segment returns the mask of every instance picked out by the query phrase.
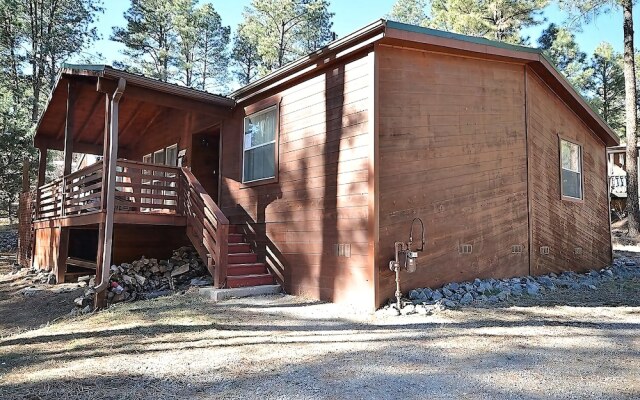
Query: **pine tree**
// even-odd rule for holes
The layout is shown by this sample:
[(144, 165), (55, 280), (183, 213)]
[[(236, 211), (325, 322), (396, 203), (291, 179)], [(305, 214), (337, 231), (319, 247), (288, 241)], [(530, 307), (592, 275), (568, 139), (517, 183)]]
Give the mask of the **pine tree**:
[(118, 67), (147, 75), (166, 82), (173, 82), (204, 90), (220, 90), (227, 83), (227, 71), (229, 58), (228, 49), (230, 28), (223, 26), (220, 17), (211, 4), (198, 5), (197, 0), (132, 0), (131, 6), (125, 13), (126, 27), (113, 27), (112, 40), (123, 43), (126, 47), (123, 53), (127, 58), (122, 61), (114, 63)]
[(127, 48), (122, 52), (129, 59), (122, 63), (116, 63), (116, 65), (166, 82), (171, 74), (170, 70), (175, 59), (177, 37), (173, 19), (175, 12), (174, 3), (162, 0), (131, 0), (131, 6), (125, 13), (126, 27), (114, 27), (111, 39), (124, 44)]
[(245, 9), (242, 27), (242, 37), (250, 43), (255, 44), (259, 58), (259, 68), (261, 73), (265, 74), (286, 64), (324, 45), (330, 40), (333, 14), (328, 11), (329, 4), (328, 0), (253, 0), (250, 6)]
[(541, 17), (543, 8), (548, 4), (549, 0), (433, 0), (429, 2), (425, 0), (399, 0), (394, 4), (389, 18), (402, 22), (473, 36), (484, 37), (489, 39), (524, 45), (529, 39), (521, 37), (523, 28), (534, 26), (544, 21)]
[(427, 11), (429, 3), (427, 0), (398, 0), (393, 6), (387, 18), (394, 21), (420, 26), (428, 27), (430, 24), (430, 20)]
[(584, 94), (587, 87), (593, 71), (587, 63), (587, 54), (581, 51), (575, 39), (575, 35), (570, 32), (566, 28), (560, 27), (552, 23), (544, 30), (538, 40), (539, 48), (543, 50), (545, 55), (579, 92)]
[(611, 43), (602, 42), (595, 50), (590, 62), (590, 66), (593, 72), (587, 88), (591, 94), (590, 103), (608, 124), (617, 132), (621, 138), (624, 134), (624, 76), (621, 55), (615, 52)]
[(640, 208), (638, 192), (638, 176), (637, 161), (638, 157), (637, 140), (637, 109), (636, 72), (634, 46), (633, 0), (561, 0), (560, 4), (574, 16), (577, 21), (589, 21), (599, 14), (608, 12), (619, 7), (624, 15), (622, 24), (624, 49), (623, 56), (623, 72), (625, 84), (625, 129), (626, 147), (627, 197), (626, 206), (628, 233), (630, 237), (640, 237)]
[(58, 75), (62, 62), (71, 56), (79, 53), (88, 47), (98, 37), (92, 25), (96, 17), (102, 10), (100, 0), (0, 0), (0, 188), (0, 210), (12, 214), (11, 204), (17, 201), (17, 195), (21, 188), (23, 158), (30, 159), (32, 166), (36, 166), (36, 152), (32, 145), (33, 128), (40, 115), (43, 104)]
[(236, 32), (234, 42), (232, 53), (233, 64), (234, 66), (233, 73), (239, 83), (243, 85), (249, 84), (258, 74), (258, 69), (260, 65), (260, 59), (257, 48), (257, 44), (247, 37), (242, 30), (243, 26), (241, 25)]

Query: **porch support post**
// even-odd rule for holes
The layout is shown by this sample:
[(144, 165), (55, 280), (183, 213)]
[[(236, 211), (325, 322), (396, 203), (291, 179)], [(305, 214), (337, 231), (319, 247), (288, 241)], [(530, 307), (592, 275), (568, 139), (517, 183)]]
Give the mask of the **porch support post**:
[(76, 94), (75, 91), (75, 85), (71, 82), (67, 82), (68, 90), (67, 103), (64, 142), (64, 170), (63, 175), (65, 176), (71, 173), (73, 153), (73, 138), (75, 134), (74, 129), (75, 118), (74, 117), (75, 111), (74, 113), (75, 106), (74, 106)]
[[(74, 122), (75, 96), (75, 85), (71, 82), (67, 82), (67, 95), (66, 114), (64, 138), (64, 165), (61, 189), (60, 217), (65, 215), (66, 185), (66, 176), (71, 173), (73, 154)], [(57, 283), (64, 283), (67, 269), (68, 248), (69, 244), (70, 228), (66, 227), (61, 227), (60, 232), (58, 248), (58, 255), (55, 272)]]
[(45, 178), (46, 174), (47, 160), (47, 148), (39, 148), (39, 157), (38, 172), (36, 188), (36, 199), (34, 207), (36, 212), (35, 217), (38, 220), (40, 216), (39, 214), (40, 206), (40, 187), (44, 185)]
[(118, 129), (119, 103), (126, 86), (126, 81), (120, 78), (116, 89), (111, 100), (110, 110), (111, 109), (108, 162), (108, 177), (102, 181), (107, 183), (105, 188), (106, 194), (106, 210), (103, 247), (102, 252), (102, 273), (100, 283), (96, 288), (96, 307), (100, 307), (104, 305), (105, 291), (108, 285), (112, 248), (115, 201), (116, 171), (118, 153)]

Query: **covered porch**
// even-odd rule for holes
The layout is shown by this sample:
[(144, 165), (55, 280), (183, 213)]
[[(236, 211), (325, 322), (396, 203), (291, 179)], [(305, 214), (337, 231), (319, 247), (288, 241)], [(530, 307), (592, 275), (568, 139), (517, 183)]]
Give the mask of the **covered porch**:
[[(207, 265), (218, 287), (225, 286), (227, 257), (228, 221), (217, 205), (218, 187), (220, 125), (231, 112), (234, 103), (231, 99), (158, 81), (105, 66), (66, 66), (59, 78), (37, 127), (34, 143), (40, 152), (37, 186), (33, 198), (34, 264), (43, 253), (56, 273), (58, 282), (64, 282), (68, 275), (67, 266), (79, 262), (68, 255), (71, 229), (82, 228), (95, 229), (97, 233), (96, 260), (83, 260), (85, 268), (95, 268), (98, 295), (103, 294), (108, 282), (114, 247), (114, 230), (127, 225), (174, 228), (175, 232), (184, 231)], [(48, 153), (52, 150), (64, 151), (62, 176), (50, 182), (45, 182)], [(97, 162), (73, 168), (74, 153), (96, 155)], [(98, 296), (98, 305), (103, 302), (103, 296)]]

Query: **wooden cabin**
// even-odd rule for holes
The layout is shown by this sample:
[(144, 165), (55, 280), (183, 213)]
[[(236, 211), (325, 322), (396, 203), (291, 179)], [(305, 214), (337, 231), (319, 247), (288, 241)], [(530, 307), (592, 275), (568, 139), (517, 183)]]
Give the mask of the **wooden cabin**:
[(507, 277), (603, 267), (611, 262), (606, 146), (618, 145), (617, 137), (538, 50), (381, 20), (361, 29), (224, 97), (156, 81), (105, 66), (67, 66), (62, 72), (38, 126), (34, 141), (44, 160), (48, 149), (64, 150), (68, 168), (73, 152), (101, 155), (102, 160), (47, 184), (42, 180), (45, 164), (41, 161), (38, 188), (33, 200), (35, 239), (32, 262), (35, 267), (55, 270), (60, 282), (72, 276), (75, 259), (93, 260), (100, 278), (111, 263), (131, 260), (141, 255), (162, 258), (168, 250), (191, 242), (206, 261), (218, 288), (279, 282), (288, 293), (374, 309), (393, 296), (396, 284), (388, 263), (394, 256), (394, 242), (407, 240), (413, 218), (420, 218), (426, 227), (426, 247), (418, 256), (416, 273), (401, 273), (403, 290), (483, 277)]

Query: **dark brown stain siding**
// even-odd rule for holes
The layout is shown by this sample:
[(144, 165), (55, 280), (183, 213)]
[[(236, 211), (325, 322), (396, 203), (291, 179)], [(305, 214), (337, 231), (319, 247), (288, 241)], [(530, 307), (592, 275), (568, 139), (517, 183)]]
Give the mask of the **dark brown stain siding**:
[[(368, 179), (370, 135), (368, 121), (371, 88), (369, 82), (371, 69), (366, 53), (315, 72), (312, 77), (279, 89), (238, 107), (232, 119), (223, 123), (221, 208), (233, 223), (245, 223), (245, 231), (283, 283), (287, 292), (332, 301), (365, 305), (371, 309), (373, 296), (373, 272), (368, 256)], [(244, 114), (279, 104), (279, 129), (278, 144), (279, 171), (278, 182), (248, 187), (241, 184), (243, 123)], [(351, 244), (351, 257), (336, 257), (335, 246), (340, 243)]]
[[(581, 270), (599, 269), (611, 262), (611, 246), (609, 226), (607, 170), (604, 145), (580, 119), (532, 72), (528, 71), (527, 105), (529, 116), (529, 123), (531, 228), (532, 239), (531, 258), (531, 273), (536, 275), (567, 270)], [(560, 186), (559, 135), (582, 145), (583, 159), (584, 202), (561, 201)], [(549, 255), (540, 255), (540, 246), (549, 246)], [(582, 248), (582, 254), (576, 254), (575, 247)]]
[[(528, 274), (528, 242), (524, 67), (519, 65), (387, 47), (381, 47), (378, 53), (379, 61), (380, 159), (376, 169), (379, 173), (380, 240), (378, 262), (379, 284), (376, 302), (380, 305), (395, 292), (394, 274), (388, 269), (388, 262), (393, 256), (393, 242), (408, 240), (410, 224), (414, 217), (422, 218), (426, 226), (427, 242), (425, 252), (419, 255), (417, 272), (413, 274), (402, 273), (402, 287), (405, 293), (414, 287), (438, 286), (451, 281), (461, 281), (481, 277), (504, 277)], [(459, 254), (460, 244), (473, 244), (472, 254)], [(523, 254), (512, 254), (512, 245), (523, 245)]]

